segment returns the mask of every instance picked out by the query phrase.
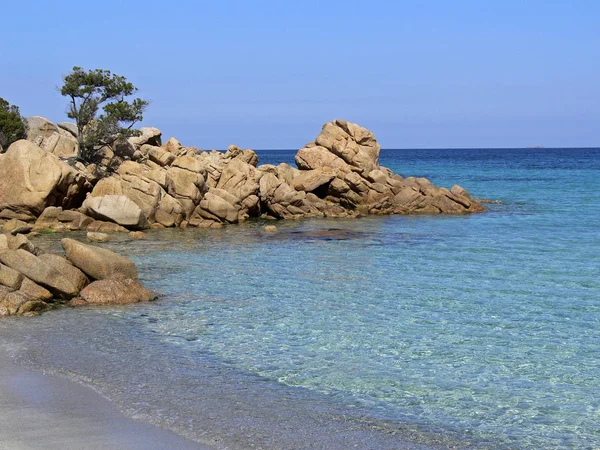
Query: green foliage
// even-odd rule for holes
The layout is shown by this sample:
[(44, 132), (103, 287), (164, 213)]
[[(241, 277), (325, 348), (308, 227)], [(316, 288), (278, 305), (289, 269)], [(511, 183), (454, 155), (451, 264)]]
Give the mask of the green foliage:
[(21, 117), (18, 106), (10, 105), (9, 102), (2, 98), (0, 98), (0, 145), (5, 149), (14, 142), (20, 139), (25, 139), (27, 134), (27, 126), (25, 120)]
[(80, 158), (86, 162), (92, 162), (97, 154), (98, 149), (104, 146), (112, 147), (118, 139), (139, 135), (138, 131), (133, 129), (133, 125), (143, 119), (143, 113), (149, 102), (136, 98), (129, 102), (126, 98), (134, 94), (138, 89), (124, 77), (113, 74), (107, 70), (96, 69), (87, 71), (79, 67), (73, 67), (73, 71), (62, 79), (64, 83), (61, 89), (61, 94), (70, 98), (67, 114), (68, 117), (75, 120), (78, 129)]

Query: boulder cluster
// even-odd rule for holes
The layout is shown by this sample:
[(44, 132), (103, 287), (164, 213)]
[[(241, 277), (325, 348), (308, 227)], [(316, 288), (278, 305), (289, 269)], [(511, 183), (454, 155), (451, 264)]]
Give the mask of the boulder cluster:
[(64, 238), (61, 242), (66, 255), (44, 253), (21, 234), (0, 234), (0, 316), (15, 315), (34, 315), (50, 309), (52, 305), (69, 302), (72, 306), (95, 304), (120, 304), (152, 300), (155, 296), (137, 281), (138, 273), (135, 264), (126, 258), (106, 249), (84, 244), (76, 240)]
[(369, 130), (343, 120), (326, 123), (315, 140), (299, 150), (295, 158), (297, 168), (284, 163), (277, 165), (258, 165), (257, 153), (231, 145), (226, 152), (206, 151), (184, 146), (175, 137), (162, 144), (160, 129), (142, 127), (141, 135), (119, 142), (111, 149), (102, 149), (98, 164), (85, 165), (77, 161), (77, 131), (73, 124), (62, 123), (57, 126), (42, 117), (29, 118), (29, 138), (12, 144), (0, 158), (0, 225), (14, 229), (29, 224), (33, 230), (53, 229), (57, 231), (84, 230), (94, 232), (108, 232), (170, 227), (219, 227), (225, 224), (241, 222), (251, 217), (294, 219), (306, 217), (354, 217), (367, 214), (459, 214), (482, 211), (482, 207), (459, 185), (449, 189), (436, 187), (425, 178), (403, 177), (379, 165), (380, 145)]

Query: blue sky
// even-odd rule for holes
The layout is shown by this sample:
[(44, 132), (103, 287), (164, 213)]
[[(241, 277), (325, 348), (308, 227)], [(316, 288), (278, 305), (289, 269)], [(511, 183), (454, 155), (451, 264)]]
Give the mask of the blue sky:
[(66, 101), (56, 90), (62, 78), (73, 66), (108, 69), (125, 76), (139, 88), (139, 96), (151, 100), (144, 122), (180, 139), (185, 145), (221, 149), (232, 143), (248, 148), (300, 148), (318, 134), (323, 123), (341, 117), (372, 129), (384, 148), (574, 146), (600, 146), (600, 0), (533, 0), (311, 1), (145, 1), (59, 2), (30, 0), (25, 8), (17, 2), (2, 3), (3, 42), (0, 48), (0, 96), (20, 106), (23, 115), (42, 115), (54, 121), (64, 120)]

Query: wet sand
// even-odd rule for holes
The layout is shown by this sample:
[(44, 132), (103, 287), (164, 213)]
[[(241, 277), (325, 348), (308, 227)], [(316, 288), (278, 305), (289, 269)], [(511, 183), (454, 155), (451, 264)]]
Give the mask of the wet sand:
[(209, 448), (187, 440), (171, 432), (127, 418), (111, 403), (92, 390), (73, 381), (24, 370), (12, 363), (5, 350), (0, 347), (0, 450), (45, 449), (49, 450), (80, 449), (98, 450), (112, 449), (135, 450), (158, 449), (209, 450)]

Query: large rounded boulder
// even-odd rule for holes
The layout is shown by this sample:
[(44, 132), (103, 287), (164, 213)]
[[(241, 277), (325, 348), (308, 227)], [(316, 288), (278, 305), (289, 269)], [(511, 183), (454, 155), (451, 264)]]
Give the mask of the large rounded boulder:
[(17, 212), (31, 213), (37, 217), (47, 206), (62, 206), (65, 210), (81, 203), (86, 191), (92, 187), (83, 176), (73, 168), (61, 160), (57, 156), (42, 149), (33, 143), (26, 140), (19, 140), (11, 145), (6, 152), (0, 156), (0, 210), (7, 209)]

